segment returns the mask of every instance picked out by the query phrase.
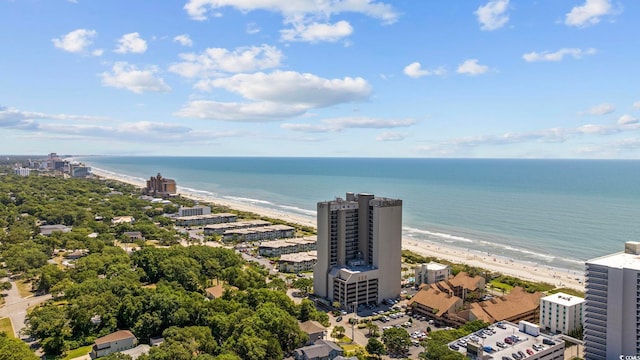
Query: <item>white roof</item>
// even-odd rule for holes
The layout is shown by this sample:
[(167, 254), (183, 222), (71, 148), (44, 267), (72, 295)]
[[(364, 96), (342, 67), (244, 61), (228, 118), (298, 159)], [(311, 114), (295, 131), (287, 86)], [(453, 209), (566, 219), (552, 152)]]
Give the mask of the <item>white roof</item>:
[(628, 269), (638, 271), (640, 271), (640, 255), (632, 254), (622, 253), (618, 253), (605, 256), (587, 261), (587, 264), (591, 264), (604, 266), (612, 268), (621, 269)]
[[(434, 262), (429, 262), (431, 263), (426, 264), (427, 269), (433, 271), (445, 270), (449, 267), (446, 265)], [(424, 267), (424, 264), (423, 265)]]
[(541, 301), (545, 301), (554, 303), (565, 306), (573, 306), (582, 303), (586, 300), (581, 297), (570, 295), (560, 292), (541, 298)]

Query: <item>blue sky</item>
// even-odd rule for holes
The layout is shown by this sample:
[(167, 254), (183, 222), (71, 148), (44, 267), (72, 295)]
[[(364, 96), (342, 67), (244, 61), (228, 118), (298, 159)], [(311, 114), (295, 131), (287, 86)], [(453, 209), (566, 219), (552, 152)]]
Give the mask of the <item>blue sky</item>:
[(640, 158), (640, 2), (604, 0), (379, 1), (367, 0), (188, 0), (178, 1), (0, 0), (0, 133), (0, 154), (101, 154), (130, 155), (415, 157), (600, 158)]

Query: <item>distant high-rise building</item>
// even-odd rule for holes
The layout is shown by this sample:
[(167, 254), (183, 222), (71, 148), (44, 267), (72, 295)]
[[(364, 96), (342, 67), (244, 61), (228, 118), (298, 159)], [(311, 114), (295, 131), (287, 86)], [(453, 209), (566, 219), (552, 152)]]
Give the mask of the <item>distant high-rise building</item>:
[(168, 196), (177, 193), (177, 188), (175, 180), (171, 179), (163, 178), (159, 172), (156, 177), (151, 177), (146, 183), (145, 193), (149, 195), (156, 196)]
[(401, 245), (402, 223), (402, 200), (376, 197), (371, 194), (360, 194), (346, 193), (346, 199), (338, 198), (332, 201), (318, 202), (317, 207), (317, 263), (314, 269), (314, 293), (333, 302), (339, 302), (343, 308), (350, 309), (356, 304), (378, 303), (388, 298), (395, 298), (401, 294)]
[(626, 242), (624, 252), (609, 255), (586, 261), (586, 294), (584, 308), (584, 334), (585, 360), (618, 359), (625, 355), (635, 356), (640, 354), (640, 242)]
[(19, 167), (15, 167), (14, 170), (14, 174), (21, 176), (29, 176), (31, 170), (28, 168)]

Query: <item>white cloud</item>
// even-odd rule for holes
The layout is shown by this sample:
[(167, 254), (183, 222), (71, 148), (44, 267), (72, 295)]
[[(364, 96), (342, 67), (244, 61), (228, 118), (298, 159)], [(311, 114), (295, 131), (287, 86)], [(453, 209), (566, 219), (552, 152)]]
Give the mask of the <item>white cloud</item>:
[(437, 75), (441, 76), (446, 74), (446, 70), (443, 66), (436, 68), (438, 69), (430, 70), (422, 69), (420, 62), (413, 62), (405, 67), (403, 70), (404, 74), (412, 78), (417, 78), (425, 76)]
[(637, 118), (631, 115), (625, 114), (618, 119), (618, 124), (621, 125), (627, 125), (636, 124), (640, 122), (640, 119)]
[(612, 15), (616, 12), (613, 8), (609, 0), (586, 0), (583, 5), (573, 7), (570, 12), (566, 14), (565, 23), (566, 25), (571, 26), (583, 27), (599, 23), (602, 16), (608, 15)]
[(390, 132), (384, 132), (380, 134), (376, 137), (377, 142), (378, 141), (399, 141), (403, 140), (408, 136), (406, 133)]
[(272, 102), (236, 103), (229, 102), (225, 103), (221, 102), (202, 100), (198, 100), (190, 102), (173, 115), (180, 117), (189, 118), (230, 121), (245, 122), (257, 122), (280, 121), (284, 119), (304, 114), (309, 107), (298, 105), (285, 105)]
[(118, 62), (114, 64), (111, 73), (107, 72), (100, 74), (104, 86), (126, 89), (138, 94), (146, 92), (167, 92), (172, 89), (164, 83), (163, 79), (156, 77), (157, 69), (153, 67), (145, 70), (138, 70), (135, 65), (130, 65), (126, 62)]
[(253, 23), (248, 23), (246, 26), (246, 32), (249, 34), (256, 34), (260, 32), (261, 30), (261, 29), (257, 24), (252, 22)]
[(286, 18), (291, 18), (296, 16), (328, 18), (333, 15), (347, 12), (356, 13), (360, 13), (370, 17), (379, 19), (386, 23), (392, 23), (396, 21), (398, 17), (398, 13), (393, 9), (391, 5), (371, 0), (349, 0), (333, 1), (299, 0), (294, 1), (288, 0), (189, 0), (184, 7), (190, 17), (196, 20), (206, 20), (208, 12), (218, 13), (215, 11), (224, 7), (232, 7), (242, 12), (248, 12), (256, 10), (261, 10), (270, 11), (282, 14)]
[(173, 38), (173, 41), (176, 42), (180, 43), (183, 46), (191, 47), (193, 45), (193, 41), (191, 39), (188, 34), (180, 34), (182, 35), (178, 35)]
[(540, 53), (536, 52), (525, 53), (522, 57), (525, 61), (529, 62), (544, 61), (561, 61), (566, 56), (571, 56), (576, 59), (579, 59), (586, 55), (594, 55), (597, 49), (591, 48), (584, 50), (577, 48), (563, 48), (554, 52), (544, 51)]
[(96, 30), (80, 29), (76, 29), (61, 37), (52, 39), (54, 46), (68, 52), (75, 53), (82, 53), (92, 44), (93, 40), (92, 40), (97, 34)]
[(97, 49), (92, 51), (92, 55), (97, 56), (102, 56), (104, 52), (104, 50), (102, 49)]
[(464, 74), (472, 75), (473, 76), (483, 74), (490, 70), (488, 66), (478, 64), (478, 59), (468, 59), (461, 64), (457, 69), (457, 73)]
[(287, 41), (307, 42), (314, 43), (323, 41), (330, 42), (335, 42), (341, 39), (349, 36), (353, 33), (353, 29), (349, 22), (343, 20), (333, 24), (329, 23), (312, 23), (308, 24), (300, 23), (296, 23), (292, 29), (285, 29), (280, 31), (282, 40)]
[(247, 99), (288, 104), (297, 104), (309, 107), (325, 107), (343, 103), (366, 100), (371, 92), (371, 86), (362, 78), (356, 78), (346, 77), (342, 79), (325, 79), (309, 73), (300, 73), (292, 71), (277, 71), (270, 73), (238, 74), (231, 77), (201, 81), (197, 86), (204, 91), (213, 88), (221, 88), (240, 95)]
[(634, 109), (640, 109), (640, 101), (638, 101), (634, 103), (633, 106)]
[(138, 32), (133, 33), (125, 34), (118, 40), (118, 47), (114, 50), (116, 53), (120, 53), (124, 54), (129, 53), (144, 53), (147, 49), (147, 44), (145, 40), (141, 38)]
[(233, 51), (223, 48), (209, 48), (205, 50), (200, 54), (186, 53), (178, 55), (183, 61), (170, 66), (169, 70), (184, 77), (191, 78), (200, 77), (219, 76), (224, 73), (230, 73), (247, 72), (272, 68), (280, 66), (283, 56), (280, 50), (275, 47), (267, 45), (244, 47), (237, 48)]
[(585, 115), (605, 115), (611, 113), (615, 111), (615, 107), (611, 104), (607, 103), (601, 103), (603, 104), (596, 105), (590, 108), (586, 111), (585, 112), (581, 112), (578, 114)]
[(314, 124), (286, 123), (282, 124), (280, 128), (296, 131), (310, 133), (317, 133), (338, 132), (347, 129), (359, 128), (378, 129), (404, 127), (412, 126), (417, 122), (413, 119), (389, 120), (362, 117), (347, 117), (343, 118), (324, 119), (320, 123)]
[(508, 21), (510, 17), (506, 13), (508, 9), (509, 0), (492, 0), (483, 6), (481, 6), (475, 11), (478, 21), (481, 25), (481, 30), (490, 31), (498, 29), (504, 26)]

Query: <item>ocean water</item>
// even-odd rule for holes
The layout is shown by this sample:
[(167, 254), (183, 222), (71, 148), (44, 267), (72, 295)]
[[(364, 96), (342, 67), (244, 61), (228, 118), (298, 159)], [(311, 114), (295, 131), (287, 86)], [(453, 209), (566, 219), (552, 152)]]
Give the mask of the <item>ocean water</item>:
[(165, 177), (175, 179), (179, 187), (276, 210), (314, 218), (317, 202), (344, 196), (347, 191), (372, 193), (379, 196), (403, 199), (403, 234), (419, 241), (431, 241), (555, 267), (583, 270), (584, 260), (623, 250), (624, 241), (640, 241), (640, 161), (614, 160), (528, 160), (486, 159), (418, 159), (207, 157), (89, 157), (81, 159), (93, 167), (145, 180), (159, 172)]

